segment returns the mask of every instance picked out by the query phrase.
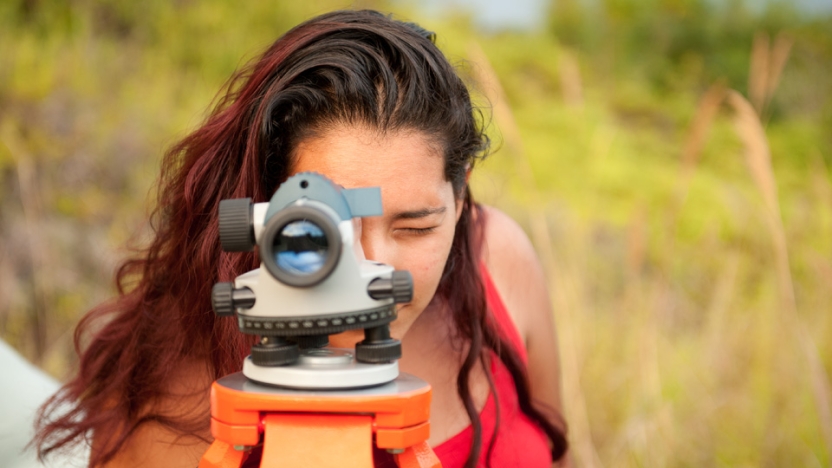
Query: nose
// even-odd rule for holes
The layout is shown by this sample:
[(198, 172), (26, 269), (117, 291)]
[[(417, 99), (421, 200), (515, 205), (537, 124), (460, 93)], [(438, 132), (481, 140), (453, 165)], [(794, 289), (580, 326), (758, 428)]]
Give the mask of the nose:
[(353, 247), (357, 260), (361, 261), (367, 258), (362, 244), (362, 233), (363, 227), (361, 218), (353, 218), (352, 221), (353, 225), (354, 237)]
[(359, 238), (364, 254), (367, 259), (383, 263), (392, 264), (391, 253), (392, 247), (381, 225), (373, 220), (363, 220), (361, 223), (361, 229)]

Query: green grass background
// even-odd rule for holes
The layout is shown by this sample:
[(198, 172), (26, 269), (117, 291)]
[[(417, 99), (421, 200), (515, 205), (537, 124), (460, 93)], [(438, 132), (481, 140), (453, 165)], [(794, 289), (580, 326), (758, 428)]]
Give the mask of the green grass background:
[[(352, 5), (389, 11), (438, 32), (438, 43), (471, 82), (478, 102), (486, 108), (495, 150), (472, 179), (477, 198), (511, 213), (533, 237), (549, 274), (562, 355), (564, 400), (576, 466), (829, 466), (832, 462), (832, 421), (829, 382), (832, 371), (832, 84), (832, 20), (794, 12), (785, 1), (754, 12), (739, 1), (675, 0), (554, 1), (544, 27), (533, 31), (482, 32), (463, 14), (427, 17), (411, 2), (379, 0)], [(112, 268), (151, 234), (147, 223), (160, 158), (165, 148), (199, 125), (217, 91), (233, 71), (298, 22), (349, 3), (327, 0), (312, 2), (143, 1), (109, 0), (59, 1), (8, 0), (0, 5), (0, 336), (56, 378), (68, 378), (77, 359), (72, 347), (72, 328), (84, 311), (113, 294)], [(730, 106), (722, 105), (704, 142), (682, 202), (677, 202), (683, 180), (681, 158), (700, 99), (717, 82), (748, 97), (754, 36), (792, 40), (793, 45), (773, 96), (760, 117), (770, 150), (795, 302), (785, 307), (775, 249), (762, 195), (752, 178)], [(503, 91), (511, 114), (489, 113), (497, 89)], [(500, 85), (495, 90), (476, 78), (492, 67)]]

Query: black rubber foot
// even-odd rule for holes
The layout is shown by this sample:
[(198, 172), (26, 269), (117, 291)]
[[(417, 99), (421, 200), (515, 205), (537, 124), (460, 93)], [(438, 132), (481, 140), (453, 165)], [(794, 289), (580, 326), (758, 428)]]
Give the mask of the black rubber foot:
[(367, 363), (378, 363), (391, 362), (400, 359), (402, 354), (401, 345), (400, 341), (390, 337), (389, 324), (385, 324), (381, 326), (365, 329), (365, 340), (356, 344), (356, 361)]
[(253, 345), (251, 351), (251, 355), (252, 361), (255, 365), (272, 367), (291, 364), (295, 362), (299, 359), (300, 352), (298, 344), (288, 342), (284, 338), (274, 337), (263, 337), (260, 343)]

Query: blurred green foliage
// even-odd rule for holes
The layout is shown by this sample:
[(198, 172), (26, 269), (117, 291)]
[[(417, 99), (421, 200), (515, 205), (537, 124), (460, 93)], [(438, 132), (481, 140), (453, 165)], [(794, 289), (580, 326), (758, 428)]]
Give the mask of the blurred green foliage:
[[(541, 219), (549, 237), (533, 236), (549, 271), (561, 343), (565, 407), (577, 466), (828, 466), (832, 461), (832, 425), (817, 386), (832, 374), (832, 182), (832, 19), (806, 16), (781, 2), (753, 12), (740, 1), (676, 0), (555, 0), (544, 30), (485, 34), (474, 29), (466, 16), (424, 17), (411, 3), (378, 0), (359, 4), (416, 20), (438, 33), (438, 43), (471, 81), (477, 101), (487, 109), (495, 91), (473, 80), (484, 65), (467, 62), (475, 43), (485, 52), (511, 107), (523, 146), (511, 145), (506, 117), (495, 114), (491, 129), (496, 149), (472, 180), (478, 198), (508, 212), (533, 234)], [(113, 294), (111, 274), (118, 262), (153, 234), (147, 222), (159, 160), (166, 147), (199, 125), (220, 87), (234, 71), (297, 22), (345, 4), (336, 1), (235, 3), (226, 1), (12, 0), (0, 3), (0, 321), (2, 337), (60, 379), (73, 371), (72, 328), (85, 311)], [(783, 314), (772, 242), (760, 193), (752, 182), (730, 108), (721, 106), (686, 186), (681, 162), (701, 98), (715, 83), (751, 96), (753, 43), (762, 35), (791, 41), (788, 58), (773, 95), (761, 115), (772, 158), (797, 304), (796, 317)], [(810, 365), (800, 343), (811, 342), (821, 367)], [(517, 161), (528, 161), (533, 179), (525, 180)], [(809, 333), (799, 338), (787, 332), (795, 322)]]

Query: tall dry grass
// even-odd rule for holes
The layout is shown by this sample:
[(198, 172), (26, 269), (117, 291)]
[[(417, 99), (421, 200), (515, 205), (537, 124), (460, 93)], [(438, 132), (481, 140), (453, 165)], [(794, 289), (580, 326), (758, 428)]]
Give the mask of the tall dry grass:
[(11, 154), (15, 155), (14, 170), (19, 190), (26, 233), (28, 240), (26, 253), (28, 258), (30, 291), (27, 299), (31, 302), (29, 320), (33, 361), (41, 366), (48, 347), (46, 328), (48, 307), (53, 302), (52, 286), (54, 282), (48, 261), (50, 253), (49, 243), (45, 242), (39, 228), (43, 215), (41, 195), (38, 185), (39, 180), (33, 157), (29, 153), (21, 140), (18, 130), (11, 125), (3, 125), (0, 129), (0, 134)]
[(690, 185), (703, 149), (708, 139), (709, 133), (723, 101), (726, 91), (724, 83), (716, 83), (709, 88), (700, 100), (682, 150), (680, 169), (671, 208), (668, 217), (670, 229), (669, 237), (673, 238), (678, 215), (688, 195)]
[[(611, 304), (597, 295), (599, 277), (592, 264), (606, 261), (595, 242), (597, 227), (576, 221), (566, 232), (553, 233), (552, 202), (536, 183), (534, 167), (525, 150), (519, 127), (498, 77), (482, 48), (475, 44), (468, 49), (478, 87), (488, 97), (508, 158), (530, 202), (526, 208), (527, 226), (549, 277), (561, 351), (561, 367), (564, 407), (570, 427), (573, 460), (577, 466), (714, 466), (734, 456), (766, 465), (784, 439), (776, 399), (799, 399), (804, 390), (810, 394), (826, 454), (808, 452), (798, 465), (818, 466), (832, 457), (832, 415), (830, 411), (832, 394), (820, 351), (798, 309), (789, 257), (789, 239), (782, 217), (772, 157), (763, 123), (794, 43), (789, 36), (778, 34), (772, 47), (766, 35), (755, 37), (749, 74), (749, 100), (720, 82), (710, 87), (701, 98), (680, 149), (679, 169), (667, 210), (652, 213), (644, 207), (634, 210), (625, 237), (619, 275), (623, 289)], [(720, 118), (729, 118), (745, 158), (745, 166), (763, 205), (758, 212), (752, 199), (741, 210), (764, 221), (770, 239), (777, 298), (775, 306), (765, 305), (755, 317), (737, 313), (740, 292), (755, 267), (754, 260), (740, 250), (729, 248), (719, 260), (709, 299), (698, 313), (702, 326), (681, 333), (671, 325), (678, 309), (691, 306), (681, 302), (679, 281), (685, 270), (677, 264), (677, 226), (714, 127)], [(558, 61), (564, 105), (574, 108), (584, 106), (576, 57), (567, 52)], [(607, 143), (590, 146), (603, 154), (612, 145), (608, 130), (599, 129), (593, 133)], [(816, 190), (832, 202), (832, 189), (825, 176), (819, 176)], [(730, 436), (760, 441), (756, 448), (732, 446)], [(663, 228), (657, 240), (649, 225), (657, 218)], [(783, 366), (797, 366), (801, 369), (782, 374)], [(734, 382), (738, 375), (748, 376), (749, 382)], [(668, 389), (682, 386), (681, 394), (673, 395)], [(813, 164), (823, 166), (823, 158), (816, 157)], [(826, 263), (817, 262), (818, 269), (829, 269)], [(785, 376), (792, 382), (777, 382)], [(734, 451), (752, 451), (738, 456)]]
[(764, 215), (772, 241), (777, 273), (781, 310), (778, 320), (790, 334), (790, 346), (796, 346), (804, 356), (827, 451), (827, 455), (832, 455), (832, 389), (816, 344), (799, 316), (794, 289), (794, 284), (789, 259), (788, 239), (783, 225), (771, 155), (763, 126), (757, 113), (751, 103), (736, 91), (729, 91), (726, 101), (734, 112), (733, 122), (737, 133), (744, 145), (746, 162), (753, 180), (764, 202), (765, 210)]
[(583, 87), (578, 60), (573, 52), (568, 50), (561, 50), (558, 57), (558, 71), (562, 97), (566, 105), (575, 108), (580, 108), (584, 102), (584, 94)]
[(751, 54), (748, 88), (749, 101), (760, 117), (766, 115), (767, 108), (777, 88), (782, 74), (794, 43), (793, 39), (786, 33), (778, 33), (772, 45), (769, 35), (764, 32), (760, 32), (754, 36)]

